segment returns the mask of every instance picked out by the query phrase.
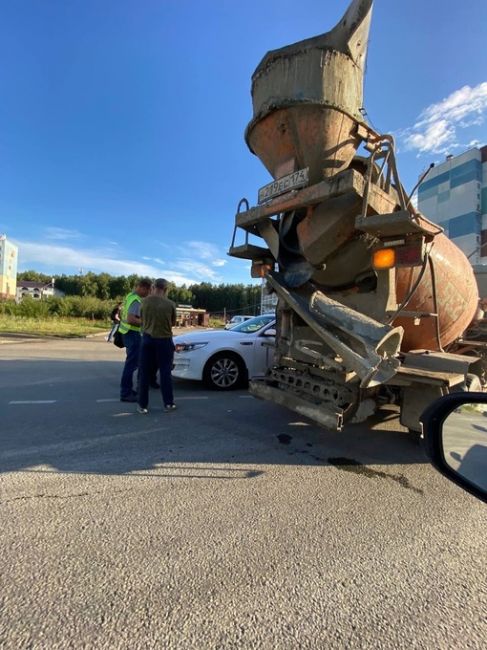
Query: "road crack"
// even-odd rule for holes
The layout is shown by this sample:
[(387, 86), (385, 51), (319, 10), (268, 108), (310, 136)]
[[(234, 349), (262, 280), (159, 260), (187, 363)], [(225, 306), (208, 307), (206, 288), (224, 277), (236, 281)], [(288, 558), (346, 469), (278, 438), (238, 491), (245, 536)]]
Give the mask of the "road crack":
[[(88, 496), (94, 496), (104, 494), (104, 492), (98, 491), (96, 492), (84, 492), (72, 494), (65, 495), (61, 494), (46, 494), (42, 493), (33, 495), (27, 495), (15, 497), (2, 501), (0, 501), (0, 505), (11, 503), (15, 501), (22, 501), (36, 499), (60, 499), (62, 500), (76, 498), (80, 498)], [(121, 490), (114, 493), (111, 493), (111, 495), (127, 491), (125, 490)]]

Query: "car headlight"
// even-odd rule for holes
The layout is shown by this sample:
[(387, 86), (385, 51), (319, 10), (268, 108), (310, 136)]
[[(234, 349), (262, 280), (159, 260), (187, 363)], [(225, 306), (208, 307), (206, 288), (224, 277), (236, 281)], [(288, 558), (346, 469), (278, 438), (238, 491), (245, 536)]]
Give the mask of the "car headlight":
[(205, 342), (200, 342), (202, 343), (176, 343), (175, 346), (175, 351), (179, 353), (180, 352), (189, 352), (197, 350), (207, 345), (209, 343)]

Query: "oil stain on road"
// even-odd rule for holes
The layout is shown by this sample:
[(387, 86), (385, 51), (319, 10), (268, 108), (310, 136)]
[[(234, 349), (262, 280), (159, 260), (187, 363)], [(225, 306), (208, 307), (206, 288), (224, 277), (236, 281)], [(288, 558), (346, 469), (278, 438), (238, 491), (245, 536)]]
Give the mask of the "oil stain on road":
[(397, 483), (402, 487), (406, 489), (411, 490), (422, 495), (425, 493), (421, 489), (414, 487), (404, 475), (400, 474), (392, 474), (382, 471), (372, 469), (353, 459), (341, 457), (335, 457), (333, 458), (328, 458), (328, 462), (339, 469), (357, 474), (363, 475), (368, 478), (376, 478), (392, 480)]

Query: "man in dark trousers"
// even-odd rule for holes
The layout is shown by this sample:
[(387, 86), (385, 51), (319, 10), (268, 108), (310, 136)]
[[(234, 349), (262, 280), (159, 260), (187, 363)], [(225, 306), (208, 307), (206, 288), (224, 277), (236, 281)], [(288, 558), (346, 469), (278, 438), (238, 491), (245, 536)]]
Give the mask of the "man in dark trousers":
[(119, 331), (123, 336), (124, 345), (126, 350), (126, 359), (121, 379), (120, 390), (120, 400), (123, 402), (137, 402), (137, 394), (133, 389), (133, 372), (138, 369), (141, 338), (141, 322), (140, 311), (142, 299), (149, 295), (151, 288), (151, 281), (147, 279), (142, 279), (137, 284), (133, 291), (126, 296), (121, 312), (121, 318)]
[(156, 279), (152, 294), (143, 300), (141, 308), (141, 322), (143, 331), (140, 358), (138, 409), (138, 413), (148, 413), (149, 387), (155, 359), (160, 375), (160, 384), (164, 409), (167, 412), (175, 409), (171, 374), (173, 362), (174, 348), (172, 337), (172, 328), (176, 323), (176, 305), (167, 298), (169, 283), (164, 279)]

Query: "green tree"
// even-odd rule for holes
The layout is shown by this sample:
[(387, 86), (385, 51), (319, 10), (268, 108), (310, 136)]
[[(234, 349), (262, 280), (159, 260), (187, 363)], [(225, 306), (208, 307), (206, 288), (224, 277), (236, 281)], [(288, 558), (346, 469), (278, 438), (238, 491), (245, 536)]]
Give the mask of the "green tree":
[(47, 275), (33, 270), (26, 270), (28, 271), (18, 272), (17, 277), (18, 282), (25, 281), (41, 282), (45, 284), (49, 284), (52, 280), (52, 276)]
[(91, 272), (89, 272), (84, 275), (80, 277), (80, 292), (82, 296), (97, 296), (98, 287), (97, 278), (95, 274)]
[(110, 275), (107, 273), (100, 273), (97, 277), (97, 297), (102, 300), (108, 300), (112, 298), (110, 288)]

